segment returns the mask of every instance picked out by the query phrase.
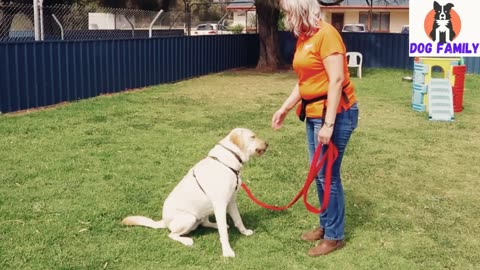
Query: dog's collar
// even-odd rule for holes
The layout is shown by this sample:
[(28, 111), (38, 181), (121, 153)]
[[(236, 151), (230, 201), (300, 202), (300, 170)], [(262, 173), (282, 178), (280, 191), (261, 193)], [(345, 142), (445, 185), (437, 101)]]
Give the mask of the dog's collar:
[(234, 155), (239, 162), (243, 165), (244, 162), (238, 154), (232, 150), (222, 144), (219, 143), (218, 145), (222, 147)]

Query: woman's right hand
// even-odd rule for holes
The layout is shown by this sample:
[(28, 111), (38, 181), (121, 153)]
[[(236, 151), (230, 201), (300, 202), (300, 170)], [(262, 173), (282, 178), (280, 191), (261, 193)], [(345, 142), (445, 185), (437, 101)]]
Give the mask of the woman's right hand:
[(284, 119), (285, 119), (289, 111), (301, 100), (301, 96), (300, 96), (298, 83), (297, 83), (289, 96), (284, 102), (282, 106), (275, 112), (272, 118), (272, 128), (276, 130), (280, 129), (282, 127)]
[(288, 111), (282, 108), (281, 108), (275, 112), (272, 118), (272, 128), (276, 130), (280, 129), (282, 127), (284, 119), (285, 119), (288, 113)]

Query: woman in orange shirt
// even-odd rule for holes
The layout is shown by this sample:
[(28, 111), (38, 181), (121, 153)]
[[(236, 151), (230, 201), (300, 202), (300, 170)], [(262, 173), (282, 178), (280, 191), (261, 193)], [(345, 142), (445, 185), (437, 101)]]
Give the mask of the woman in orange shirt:
[[(327, 254), (345, 246), (344, 239), (345, 209), (344, 194), (340, 174), (340, 169), (343, 155), (351, 135), (357, 126), (358, 116), (358, 110), (354, 87), (349, 74), (346, 59), (346, 48), (340, 35), (334, 27), (321, 19), (320, 4), (315, 0), (280, 0), (280, 5), (285, 13), (285, 24), (297, 38), (297, 42), (293, 62), (293, 67), (298, 77), (298, 81), (290, 95), (272, 117), (272, 128), (279, 129), (282, 125), (284, 120), (290, 110), (297, 105), (297, 114), (306, 124), (307, 141), (310, 158), (310, 163), (318, 144), (327, 144), (331, 141), (337, 146), (339, 154), (332, 168), (332, 179), (330, 201), (326, 211), (320, 214), (319, 225), (314, 230), (302, 234), (301, 239), (309, 241), (321, 240), (318, 245), (308, 251), (309, 256), (318, 256)], [(322, 168), (316, 178), (317, 193), (321, 203), (323, 201), (324, 175), (324, 168)]]

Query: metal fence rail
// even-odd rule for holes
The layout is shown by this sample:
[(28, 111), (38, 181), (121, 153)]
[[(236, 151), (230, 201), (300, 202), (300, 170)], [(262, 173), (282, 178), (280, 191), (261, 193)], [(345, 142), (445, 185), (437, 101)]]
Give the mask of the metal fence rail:
[(259, 48), (257, 35), (224, 35), (220, 36), (176, 37), (143, 39), (88, 41), (55, 41), (12, 43), (0, 43), (0, 113), (4, 113), (46, 106), (66, 101), (72, 101), (96, 96), (105, 93), (110, 93), (152, 85), (172, 82), (238, 67), (254, 66), (258, 60)]

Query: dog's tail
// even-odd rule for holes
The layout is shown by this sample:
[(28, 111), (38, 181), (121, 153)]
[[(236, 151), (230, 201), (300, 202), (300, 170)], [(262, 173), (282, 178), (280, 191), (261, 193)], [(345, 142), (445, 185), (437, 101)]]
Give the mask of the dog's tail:
[(142, 216), (128, 216), (122, 220), (123, 225), (135, 226), (135, 225), (147, 227), (157, 229), (161, 229), (166, 228), (166, 226), (163, 220), (157, 221), (155, 221), (150, 218)]

